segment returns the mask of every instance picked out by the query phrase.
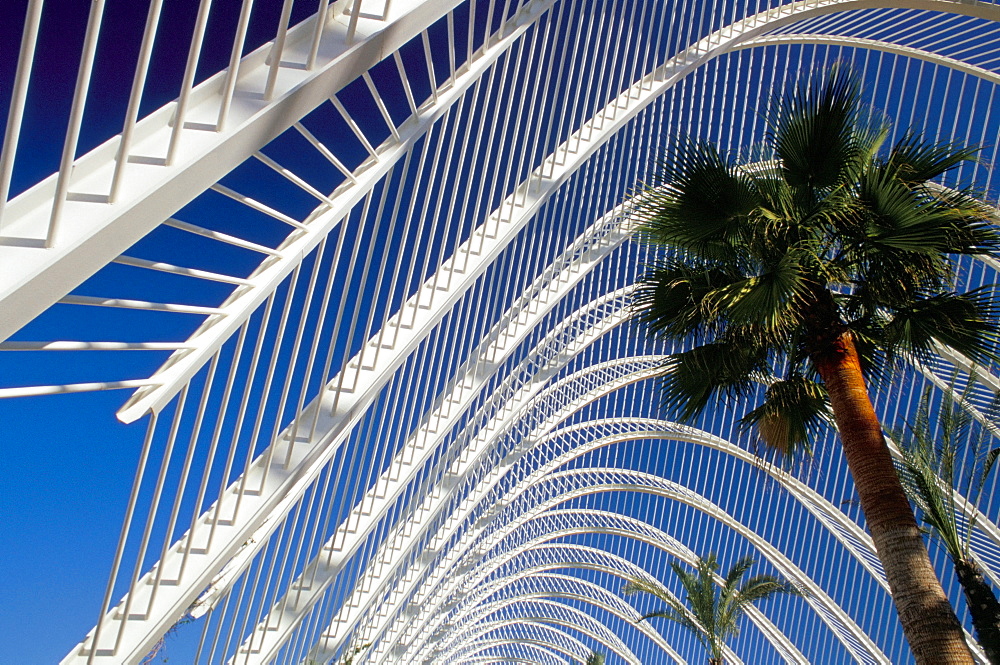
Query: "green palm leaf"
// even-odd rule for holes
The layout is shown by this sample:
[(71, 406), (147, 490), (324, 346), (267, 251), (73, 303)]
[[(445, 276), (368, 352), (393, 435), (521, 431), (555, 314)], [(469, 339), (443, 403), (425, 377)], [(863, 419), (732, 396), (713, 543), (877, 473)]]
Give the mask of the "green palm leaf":
[(700, 339), (710, 336), (720, 328), (718, 313), (705, 306), (706, 296), (733, 283), (733, 274), (709, 266), (691, 265), (675, 261), (661, 261), (650, 266), (646, 275), (637, 286), (633, 299), (633, 317), (645, 325), (652, 335), (666, 339), (690, 336)]
[(915, 299), (905, 307), (898, 308), (885, 326), (883, 337), (885, 347), (891, 353), (903, 351), (919, 358), (925, 358), (932, 352), (934, 340), (944, 344), (979, 362), (994, 360), (998, 358), (996, 350), (998, 340), (997, 325), (1000, 309), (995, 298), (994, 287), (988, 286), (964, 294), (946, 293)]
[(690, 571), (678, 563), (672, 563), (671, 568), (684, 590), (686, 607), (659, 582), (650, 578), (632, 578), (623, 589), (624, 594), (647, 593), (665, 603), (665, 608), (646, 614), (640, 619), (661, 618), (676, 622), (691, 632), (714, 659), (721, 663), (727, 640), (739, 634), (739, 622), (748, 607), (754, 603), (776, 594), (803, 595), (798, 588), (769, 575), (757, 575), (741, 585), (741, 580), (754, 564), (754, 558), (744, 557), (735, 562), (722, 578), (718, 578), (719, 565), (715, 553), (709, 553), (696, 559), (694, 571)]
[(729, 164), (713, 145), (702, 143), (686, 142), (678, 145), (661, 164), (657, 179), (636, 197), (633, 216), (640, 224), (639, 237), (658, 244), (669, 244), (686, 250), (691, 256), (710, 261), (731, 260), (737, 253), (739, 235), (743, 233), (746, 216), (754, 207), (756, 199), (751, 178), (740, 169)]
[(830, 408), (825, 389), (818, 383), (801, 376), (794, 375), (786, 379), (773, 382), (767, 389), (763, 403), (745, 415), (739, 422), (743, 428), (755, 427), (761, 439), (768, 448), (789, 459), (801, 453), (808, 455), (812, 452), (810, 441), (818, 435), (822, 429), (830, 423)]
[(736, 399), (752, 393), (756, 387), (755, 377), (766, 369), (766, 354), (760, 349), (733, 342), (722, 341), (703, 345), (668, 357), (662, 365), (661, 395), (664, 406), (682, 420), (689, 421), (695, 419), (709, 403), (722, 397)]
[[(896, 538), (897, 533), (915, 533), (913, 517), (890, 457), (872, 453), (871, 433), (882, 431), (865, 388), (872, 378), (888, 377), (899, 355), (926, 358), (941, 342), (978, 362), (999, 360), (998, 308), (992, 286), (967, 293), (953, 293), (958, 254), (998, 256), (1000, 238), (991, 209), (967, 189), (948, 189), (933, 181), (976, 155), (979, 149), (946, 142), (929, 142), (910, 132), (883, 149), (890, 126), (863, 103), (858, 79), (845, 67), (836, 67), (824, 76), (812, 76), (767, 115), (768, 133), (757, 164), (740, 165), (738, 156), (689, 139), (668, 153), (659, 174), (634, 200), (643, 240), (663, 249), (663, 260), (648, 271), (637, 291), (635, 314), (652, 336), (683, 348), (662, 364), (662, 404), (680, 419), (693, 420), (710, 404), (758, 396), (760, 383), (771, 383), (763, 404), (747, 413), (743, 424), (753, 426), (779, 451), (811, 450), (807, 441), (816, 435), (826, 409), (823, 392), (801, 380), (773, 383), (773, 377), (806, 377), (826, 381), (845, 456), (869, 514), (866, 519), (886, 570), (906, 589), (895, 597), (905, 633), (916, 651), (942, 655), (964, 650), (964, 640), (938, 586), (925, 584), (935, 573), (920, 538)], [(929, 608), (938, 630), (930, 634), (917, 619)]]
[[(777, 156), (781, 160), (784, 180), (792, 186), (813, 190), (834, 188), (859, 169), (859, 165), (880, 143), (885, 134), (884, 128), (880, 126), (871, 127), (860, 100), (860, 86), (847, 68), (836, 67), (826, 79), (815, 78), (792, 95), (787, 96), (772, 117), (771, 139)], [(816, 159), (816, 155), (823, 155), (823, 159)]]
[(973, 160), (980, 151), (979, 147), (967, 147), (954, 142), (931, 142), (925, 140), (913, 131), (908, 131), (892, 146), (887, 162), (896, 172), (901, 180), (909, 184), (920, 184), (932, 180), (964, 162)]

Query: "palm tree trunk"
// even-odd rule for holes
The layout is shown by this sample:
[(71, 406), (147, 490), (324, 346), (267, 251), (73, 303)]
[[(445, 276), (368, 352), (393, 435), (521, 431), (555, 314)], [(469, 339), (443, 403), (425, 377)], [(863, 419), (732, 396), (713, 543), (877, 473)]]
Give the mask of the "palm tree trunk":
[(989, 661), (994, 665), (1000, 665), (1000, 605), (992, 589), (986, 582), (979, 567), (973, 562), (955, 559), (954, 565), (957, 576), (962, 586), (975, 629), (978, 642), (983, 649)]
[(904, 632), (918, 664), (937, 665), (973, 662), (958, 621), (944, 593), (930, 561), (910, 505), (898, 478), (881, 427), (870, 400), (851, 333), (844, 331), (820, 353), (814, 353), (812, 359), (826, 386), (845, 454), (876, 549), (884, 570)]

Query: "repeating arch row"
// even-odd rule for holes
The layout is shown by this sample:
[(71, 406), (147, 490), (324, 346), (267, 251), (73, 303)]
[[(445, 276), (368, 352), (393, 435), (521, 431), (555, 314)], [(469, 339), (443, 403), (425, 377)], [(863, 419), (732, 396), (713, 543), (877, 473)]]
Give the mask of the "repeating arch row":
[[(646, 106), (697, 67), (722, 53), (730, 51), (743, 44), (751, 46), (782, 42), (783, 36), (771, 37), (765, 34), (768, 30), (828, 12), (876, 7), (886, 3), (860, 2), (810, 2), (788, 4), (781, 10), (771, 11), (729, 27), (697, 43), (678, 58), (645, 77), (606, 107), (610, 112), (602, 111), (594, 116), (586, 126), (588, 136), (583, 139), (584, 130), (571, 137), (577, 146), (571, 151), (569, 140), (551, 153), (528, 179), (516, 188), (510, 198), (509, 217), (503, 212), (508, 205), (503, 202), (472, 239), (464, 251), (468, 258), (474, 254), (472, 240), (479, 243), (496, 242), (496, 248), (481, 253), (481, 267), (459, 270), (455, 261), (443, 267), (432, 283), (428, 281), (427, 288), (436, 290), (441, 274), (447, 274), (448, 278), (459, 275), (471, 285), (479, 275), (486, 271), (505, 243), (516, 242), (518, 229), (534, 216), (550, 196), (559, 190), (573, 173), (597, 151), (603, 141), (616, 134)], [(191, 606), (192, 599), (217, 581), (220, 574), (238, 575), (243, 569), (240, 556), (247, 566), (254, 555), (254, 548), (244, 548), (245, 544), (255, 540), (261, 544), (268, 542), (278, 522), (274, 517), (289, 514), (318, 476), (328, 450), (331, 455), (339, 437), (347, 437), (362, 411), (370, 407), (361, 399), (346, 396), (339, 389), (321, 394), (313, 403), (305, 406), (299, 415), (312, 417), (320, 422), (311, 452), (296, 453), (296, 449), (303, 451), (307, 447), (299, 445), (297, 420), (277, 435), (271, 447), (262, 457), (272, 468), (253, 469), (259, 475), (260, 484), (271, 494), (263, 492), (252, 497), (245, 497), (233, 490), (233, 500), (260, 503), (253, 519), (220, 536), (229, 544), (219, 549), (196, 578), (159, 616), (157, 625), (136, 643), (132, 653), (139, 653), (181, 613)], [(464, 292), (461, 284), (456, 284), (448, 299), (439, 300), (438, 308), (419, 326), (411, 326), (411, 342), (396, 342), (395, 357), (382, 356), (373, 363), (372, 370), (378, 377), (366, 386), (373, 396), (377, 394), (381, 381), (389, 381), (404, 358), (413, 353), (422, 335), (430, 335), (439, 319), (459, 302)], [(944, 0), (907, 3), (914, 8), (952, 11), (985, 18), (994, 18), (996, 14), (994, 6), (972, 5)], [(539, 2), (523, 15), (521, 27), (525, 27), (548, 9), (548, 4)], [(450, 480), (441, 477), (441, 482), (431, 486), (438, 488), (449, 482), (461, 482), (461, 477), (469, 477), (473, 466), (458, 464), (463, 470)], [(187, 562), (192, 550), (191, 542), (195, 540), (194, 527), (185, 545), (167, 554), (183, 553)], [(377, 520), (390, 511), (388, 505), (375, 515), (364, 515), (363, 524), (375, 525)], [(368, 369), (364, 350), (356, 362), (356, 379)], [(505, 227), (507, 235), (489, 238), (488, 227)], [(381, 333), (371, 338), (374, 344), (364, 349), (381, 349), (384, 340)], [(567, 413), (551, 413), (550, 429), (566, 417)], [(166, 569), (170, 574), (174, 565), (165, 559), (160, 564), (157, 579)], [(320, 415), (327, 410), (336, 410), (340, 420)], [(446, 506), (439, 491), (438, 496), (426, 495), (442, 506)], [(926, 56), (938, 64), (950, 66), (946, 59)], [(396, 319), (394, 329), (402, 335), (402, 319)], [(165, 590), (157, 593), (161, 603), (171, 593)], [(241, 478), (238, 487), (239, 493), (247, 485), (247, 478)], [(457, 91), (451, 101), (461, 98), (460, 85), (451, 88)], [(869, 556), (865, 561), (872, 571), (877, 569)], [(268, 631), (269, 614), (265, 619), (263, 633)], [(93, 653), (84, 649), (80, 652), (93, 659)], [(617, 243), (625, 237), (617, 229)], [(321, 652), (330, 655), (337, 652), (337, 644), (329, 652)], [(636, 381), (652, 374), (634, 376)], [(552, 377), (543, 374), (539, 378), (544, 381)], [(418, 310), (419, 296), (412, 308)], [(853, 533), (840, 538), (857, 538)], [(277, 640), (274, 649), (281, 648), (281, 642)], [(426, 511), (421, 511), (420, 519), (426, 518)], [(211, 356), (210, 352), (203, 358), (206, 363)], [(480, 78), (488, 67), (476, 74)], [(501, 459), (491, 459), (490, 463), (498, 463)], [(349, 636), (348, 628), (340, 635)], [(108, 623), (115, 623), (113, 613)], [(581, 254), (592, 251), (588, 246)], [(617, 376), (618, 382), (624, 381), (623, 376)], [(401, 157), (406, 151), (405, 147), (400, 152)], [(130, 614), (125, 604), (125, 615)], [(649, 360), (650, 368), (656, 364)], [(192, 374), (197, 368), (192, 364)], [(601, 259), (587, 258), (595, 262)], [(238, 326), (229, 333), (234, 334)], [(537, 432), (544, 434), (544, 428)], [(151, 597), (148, 604), (154, 604)], [(130, 596), (129, 602), (136, 600)]]

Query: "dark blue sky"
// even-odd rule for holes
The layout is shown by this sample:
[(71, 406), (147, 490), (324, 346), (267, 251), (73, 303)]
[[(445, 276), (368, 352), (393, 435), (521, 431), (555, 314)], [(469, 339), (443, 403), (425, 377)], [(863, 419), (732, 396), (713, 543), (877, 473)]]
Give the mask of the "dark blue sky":
[[(113, 416), (127, 397), (126, 391), (0, 401), (0, 446), (8, 465), (0, 489), (0, 513), (4, 518), (0, 549), (0, 665), (57, 662), (94, 625), (142, 440), (143, 422), (124, 427)], [(12, 193), (19, 192), (55, 170), (59, 158), (89, 3), (85, 0), (47, 0), (32, 89)], [(119, 132), (132, 76), (116, 65), (135, 60), (147, 3), (130, 0), (107, 0), (105, 36), (100, 47), (79, 154)], [(16, 335), (16, 339), (130, 339), (142, 329), (145, 339), (182, 340), (198, 322), (194, 318), (58, 305)], [(165, 358), (165, 353), (116, 354), (112, 363), (104, 353), (6, 353), (1, 359), (1, 386), (130, 378), (149, 375)], [(197, 4), (192, 0), (166, 2), (143, 108), (144, 114), (175, 98)], [(185, 278), (159, 275), (139, 283), (126, 268), (112, 265), (81, 286), (78, 293), (160, 300), (182, 291), (190, 304), (216, 305), (229, 290), (201, 282), (198, 289), (185, 289)], [(247, 275), (260, 258), (242, 249), (220, 250), (218, 244), (179, 241), (180, 231), (160, 228), (128, 253)], [(253, 215), (216, 193), (197, 198), (177, 217), (210, 222), (217, 231), (238, 230), (243, 237), (274, 246), (288, 228)], [(222, 181), (238, 191), (256, 188), (266, 178), (268, 203), (301, 220), (316, 202), (251, 159)], [(229, 38), (241, 0), (215, 0), (198, 80), (221, 69), (228, 60)], [(26, 1), (0, 3), (0, 112), (6, 111)], [(331, 190), (344, 177), (293, 136), (277, 140), (266, 152), (280, 163), (312, 173), (324, 189)], [(326, 105), (305, 121), (321, 139), (338, 145), (339, 155), (352, 167), (366, 154), (347, 128)], [(340, 94), (373, 138), (389, 134), (359, 80)], [(257, 0), (246, 52), (271, 39), (281, 3)], [(384, 227), (363, 240), (372, 253), (407, 243), (437, 248), (443, 240), (426, 238), (426, 228), (413, 228), (410, 237), (388, 237)], [(652, 471), (668, 468), (672, 445), (650, 445), (637, 462)], [(479, 165), (464, 173), (449, 173), (438, 183), (441, 189), (471, 187), (490, 165)], [(910, 109), (922, 108), (946, 83), (928, 76), (908, 100)], [(869, 76), (876, 98), (895, 98), (902, 94), (901, 77), (880, 77), (877, 88)], [(702, 119), (708, 116), (694, 101), (702, 89), (694, 84), (678, 93), (679, 107)], [(778, 72), (750, 70), (746, 60), (735, 60), (734, 70), (769, 87)], [(394, 67), (389, 60), (372, 70), (378, 83), (393, 86)], [(638, 514), (655, 508), (658, 500), (638, 495), (630, 506)], [(312, 13), (315, 2), (296, 2), (292, 24)], [(390, 98), (392, 116), (403, 118), (409, 112), (401, 95)], [(705, 548), (720, 529), (714, 524), (692, 540)], [(413, 76), (418, 100), (429, 92), (429, 80)], [(403, 49), (406, 61), (423, 61), (417, 45)], [(963, 109), (985, 114), (985, 94)], [(411, 185), (397, 174), (390, 185), (407, 194)], [(735, 127), (714, 116), (721, 134), (730, 136)], [(605, 495), (588, 504), (613, 508), (615, 499)], [(430, 30), (435, 44), (443, 40), (442, 24)], [(363, 234), (351, 228), (349, 245)], [(751, 108), (749, 123), (761, 121)], [(375, 300), (365, 291), (366, 305)]]

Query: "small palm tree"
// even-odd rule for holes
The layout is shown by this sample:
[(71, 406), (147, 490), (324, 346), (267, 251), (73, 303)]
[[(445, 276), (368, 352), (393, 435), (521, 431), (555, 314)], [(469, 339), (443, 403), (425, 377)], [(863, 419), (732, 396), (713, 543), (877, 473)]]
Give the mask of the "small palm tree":
[(585, 665), (605, 665), (606, 658), (604, 654), (594, 651), (592, 651), (586, 660)]
[(743, 577), (755, 562), (751, 557), (742, 557), (729, 569), (717, 586), (716, 579), (719, 568), (715, 552), (697, 559), (695, 572), (689, 572), (676, 562), (670, 565), (684, 588), (687, 608), (655, 579), (634, 578), (622, 589), (625, 594), (641, 592), (650, 594), (667, 604), (667, 608), (646, 614), (640, 620), (658, 617), (674, 621), (691, 631), (710, 654), (709, 665), (723, 665), (725, 646), (730, 638), (738, 635), (740, 619), (751, 604), (775, 594), (802, 595), (802, 591), (795, 586), (770, 575), (762, 574), (741, 582)]
[[(974, 511), (966, 517), (960, 502), (977, 505), (987, 478), (1000, 452), (1000, 448), (993, 448), (980, 458), (980, 452), (987, 437), (986, 428), (976, 427), (969, 412), (956, 403), (950, 392), (945, 394), (938, 410), (938, 435), (936, 442), (930, 415), (932, 396), (928, 388), (913, 420), (906, 429), (894, 433), (903, 455), (904, 471), (902, 478), (907, 493), (921, 511), (921, 517), (948, 553), (965, 596), (978, 640), (991, 663), (1000, 665), (1000, 604), (972, 553), (970, 542), (979, 515)], [(959, 452), (955, 444), (965, 441), (971, 455), (977, 459), (965, 478), (961, 478), (956, 463)], [(953, 489), (964, 491), (966, 498), (961, 500)], [(963, 400), (969, 395), (967, 389), (958, 399)]]
[(769, 384), (762, 405), (743, 418), (783, 452), (795, 453), (821, 423), (829, 403), (866, 519), (908, 640), (919, 664), (972, 663), (960, 626), (938, 581), (867, 391), (866, 377), (903, 353), (922, 358), (940, 342), (979, 362), (995, 358), (998, 312), (989, 289), (952, 293), (954, 255), (996, 255), (1000, 236), (990, 222), (990, 210), (967, 191), (941, 188), (930, 181), (975, 155), (976, 149), (925, 141), (909, 132), (887, 150), (882, 148), (889, 129), (862, 104), (858, 82), (841, 66), (801, 87), (771, 113), (767, 144), (759, 160), (744, 164), (710, 144), (689, 142), (676, 146), (649, 187), (636, 196), (634, 208), (642, 239), (670, 251), (639, 281), (634, 312), (654, 338), (695, 344), (690, 350), (670, 356), (663, 367), (662, 393), (666, 406), (682, 419), (695, 419), (711, 402), (755, 396), (761, 383)]
[(348, 648), (339, 664), (341, 665), (352, 665), (356, 657), (370, 647), (373, 644), (371, 642), (359, 645)]

